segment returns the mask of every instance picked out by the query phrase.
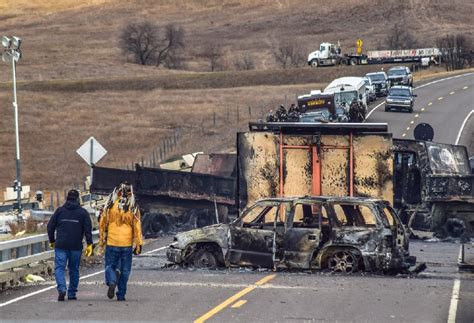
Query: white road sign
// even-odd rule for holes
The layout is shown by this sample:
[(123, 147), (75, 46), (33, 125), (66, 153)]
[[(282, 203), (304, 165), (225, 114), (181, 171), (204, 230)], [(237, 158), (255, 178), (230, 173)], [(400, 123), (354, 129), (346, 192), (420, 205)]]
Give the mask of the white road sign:
[(107, 153), (106, 149), (93, 137), (88, 138), (84, 143), (76, 152), (91, 166), (95, 164), (107, 154)]

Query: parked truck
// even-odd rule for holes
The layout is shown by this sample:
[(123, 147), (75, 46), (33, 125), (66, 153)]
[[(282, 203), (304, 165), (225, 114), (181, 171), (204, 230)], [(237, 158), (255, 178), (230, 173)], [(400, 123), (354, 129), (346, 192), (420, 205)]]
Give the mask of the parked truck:
[(361, 52), (360, 54), (352, 53), (344, 54), (339, 44), (325, 42), (320, 44), (319, 49), (310, 53), (307, 60), (308, 65), (315, 67), (322, 66), (349, 65), (381, 64), (392, 63), (417, 63), (423, 66), (437, 65), (440, 63), (441, 51), (437, 48), (408, 49), (400, 50), (385, 50), (369, 51), (365, 54)]

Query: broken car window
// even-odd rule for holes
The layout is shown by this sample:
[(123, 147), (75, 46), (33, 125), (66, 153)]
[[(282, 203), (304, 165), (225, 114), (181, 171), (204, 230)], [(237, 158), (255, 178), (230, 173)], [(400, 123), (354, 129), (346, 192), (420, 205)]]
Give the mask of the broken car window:
[(362, 226), (369, 227), (376, 226), (376, 217), (372, 210), (366, 205), (339, 204), (334, 204), (334, 209), (337, 221), (340, 226)]
[(319, 216), (321, 215), (323, 224), (328, 222), (327, 214), (326, 209), (319, 204), (309, 204), (297, 203), (294, 208), (293, 227), (319, 228)]
[(246, 213), (242, 218), (242, 223), (244, 227), (261, 226), (265, 225), (266, 226), (273, 226), (277, 212), (279, 207), (275, 205), (257, 205)]

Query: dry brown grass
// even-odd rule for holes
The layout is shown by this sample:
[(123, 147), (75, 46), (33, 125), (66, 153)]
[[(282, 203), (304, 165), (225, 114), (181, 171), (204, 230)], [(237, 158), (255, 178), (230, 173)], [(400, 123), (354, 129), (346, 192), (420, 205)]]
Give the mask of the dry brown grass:
[[(374, 67), (277, 70), (271, 54), (272, 45), (279, 39), (294, 39), (311, 50), (321, 41), (341, 41), (347, 52), (352, 50), (354, 39), (363, 37), (367, 51), (380, 45), (392, 24), (400, 21), (400, 15), (391, 14), (393, 1), (377, 0), (380, 6), (374, 7), (371, 0), (343, 0), (336, 2), (305, 0), (286, 1), (216, 0), (195, 1), (185, 0), (91, 0), (87, 1), (5, 0), (0, 3), (1, 12), (0, 27), (2, 34), (14, 34), (24, 38), (23, 57), (18, 67), (20, 121), (23, 183), (32, 185), (34, 190), (62, 190), (75, 184), (79, 188), (89, 169), (74, 151), (90, 136), (95, 136), (110, 152), (99, 165), (119, 167), (132, 164), (150, 156), (159, 143), (177, 128), (182, 129), (183, 139), (175, 154), (199, 150), (211, 152), (227, 150), (234, 145), (236, 131), (246, 129), (247, 122), (261, 117), (272, 107), (286, 101), (291, 102), (296, 95), (321, 87), (332, 79), (342, 75), (362, 75)], [(188, 72), (169, 71), (127, 63), (117, 48), (117, 36), (123, 23), (150, 18), (161, 25), (171, 22), (182, 25), (187, 31), (187, 52)], [(429, 45), (440, 34), (450, 31), (471, 33), (473, 2), (461, 0), (447, 3), (428, 0), (411, 0), (404, 10), (407, 27), (412, 29)], [(0, 83), (0, 145), (0, 188), (11, 184), (15, 176), (13, 116), (11, 104), (11, 83)], [(210, 40), (218, 40), (224, 49), (228, 63), (246, 53), (252, 54), (257, 64), (256, 71), (207, 73), (207, 63), (198, 55)], [(0, 82), (10, 82), (12, 72), (4, 65)], [(216, 126), (212, 123), (216, 113)]]

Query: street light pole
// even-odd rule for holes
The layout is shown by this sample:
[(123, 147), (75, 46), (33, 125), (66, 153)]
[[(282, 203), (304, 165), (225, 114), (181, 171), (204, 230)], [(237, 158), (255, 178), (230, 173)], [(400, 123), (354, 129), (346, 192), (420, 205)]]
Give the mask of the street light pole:
[(17, 101), (16, 78), (16, 65), (17, 61), (21, 58), (21, 54), (20, 47), (23, 40), (13, 35), (11, 39), (3, 35), (1, 42), (5, 49), (2, 55), (2, 60), (7, 63), (11, 62), (12, 66), (13, 88), (13, 98), (14, 118), (15, 128), (16, 150), (16, 178), (14, 188), (17, 192), (17, 208), (19, 218), (22, 214), (21, 195), (22, 188), (21, 179), (20, 147), (19, 142), (19, 128), (18, 105)]
[(18, 106), (17, 102), (16, 81), (16, 64), (15, 59), (12, 59), (13, 89), (13, 105), (14, 111), (15, 127), (16, 149), (16, 172), (17, 196), (18, 210), (18, 214), (22, 214), (21, 195), (22, 188), (21, 181), (20, 153), (19, 136), (19, 129)]

